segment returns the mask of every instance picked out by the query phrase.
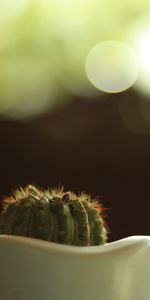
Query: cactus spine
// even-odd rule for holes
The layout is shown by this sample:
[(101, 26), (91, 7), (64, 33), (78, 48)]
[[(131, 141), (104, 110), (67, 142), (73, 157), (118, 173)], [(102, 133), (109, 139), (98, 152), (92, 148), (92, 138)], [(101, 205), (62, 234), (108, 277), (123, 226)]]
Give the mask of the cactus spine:
[(64, 192), (63, 189), (59, 189), (43, 191), (31, 185), (30, 185), (23, 189), (17, 190), (13, 196), (3, 200), (3, 209), (0, 218), (0, 234), (26, 236), (58, 243), (71, 245), (84, 246), (97, 245), (104, 244), (107, 239), (107, 232), (102, 215), (102, 206), (97, 202), (91, 200), (90, 196), (83, 194), (77, 196), (71, 192)]

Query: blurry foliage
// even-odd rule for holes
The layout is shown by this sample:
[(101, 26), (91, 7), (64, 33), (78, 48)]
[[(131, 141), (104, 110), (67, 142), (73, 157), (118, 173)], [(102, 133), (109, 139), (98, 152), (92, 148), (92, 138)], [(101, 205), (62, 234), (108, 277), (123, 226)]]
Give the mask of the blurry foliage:
[(150, 8), (150, 2), (137, 0), (131, 1), (107, 0), (102, 2), (98, 0), (78, 0), (74, 1), (70, 0), (15, 0), (11, 2), (10, 0), (0, 0), (0, 37), (1, 41), (0, 46), (0, 113), (16, 117), (26, 117), (39, 114), (58, 103), (60, 98), (65, 101), (70, 93), (83, 96), (100, 95), (100, 92), (94, 88), (87, 78), (84, 70), (85, 58), (92, 47), (103, 40), (115, 39), (122, 40), (126, 29), (129, 28), (133, 21), (138, 18)]

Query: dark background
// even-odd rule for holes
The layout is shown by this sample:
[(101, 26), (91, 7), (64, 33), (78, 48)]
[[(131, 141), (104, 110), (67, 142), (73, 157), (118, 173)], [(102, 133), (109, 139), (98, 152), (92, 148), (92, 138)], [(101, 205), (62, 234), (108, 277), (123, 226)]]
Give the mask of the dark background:
[[(123, 93), (112, 95), (104, 94), (103, 99), (95, 101), (73, 97), (71, 101), (55, 110), (48, 111), (44, 114), (31, 120), (21, 121), (12, 120), (1, 116), (0, 123), (0, 192), (1, 198), (9, 193), (14, 189), (20, 186), (24, 186), (29, 183), (34, 183), (44, 188), (63, 185), (65, 190), (71, 190), (77, 193), (83, 191), (89, 193), (94, 197), (100, 195), (103, 205), (108, 208), (106, 220), (110, 231), (109, 238), (109, 242), (132, 235), (150, 235), (150, 136), (148, 132), (144, 133), (135, 132), (127, 128), (124, 124), (120, 116), (118, 107), (123, 98), (130, 99), (131, 109), (136, 110), (136, 105), (139, 96), (130, 90)], [(141, 119), (137, 114), (137, 119), (140, 125)], [(149, 126), (147, 123), (146, 130)]]

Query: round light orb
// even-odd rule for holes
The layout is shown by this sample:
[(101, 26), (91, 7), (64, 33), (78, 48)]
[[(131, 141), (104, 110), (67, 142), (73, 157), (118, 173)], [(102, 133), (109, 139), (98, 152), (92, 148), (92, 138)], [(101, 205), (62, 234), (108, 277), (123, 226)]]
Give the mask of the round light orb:
[(131, 87), (135, 83), (138, 78), (140, 69), (140, 64), (139, 59), (134, 49), (129, 46), (125, 43), (119, 41), (111, 40), (107, 40), (109, 41), (104, 41), (98, 44), (93, 48), (91, 49), (86, 58), (85, 64), (85, 68), (87, 76), (89, 80), (95, 87), (104, 92), (111, 93), (118, 93), (123, 91)]

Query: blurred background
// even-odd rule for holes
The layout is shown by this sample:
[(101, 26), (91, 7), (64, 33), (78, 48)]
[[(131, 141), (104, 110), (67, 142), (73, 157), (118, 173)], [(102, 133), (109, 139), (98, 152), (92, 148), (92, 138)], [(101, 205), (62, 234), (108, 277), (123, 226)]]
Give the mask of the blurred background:
[(95, 0), (1, 0), (0, 5), (0, 168), (1, 172), (0, 183), (0, 194), (1, 198), (20, 186), (24, 186), (29, 183), (34, 183), (44, 188), (64, 185), (64, 190), (71, 190), (78, 194), (83, 191), (92, 195), (92, 197), (100, 196), (104, 207), (108, 207), (106, 221), (110, 231), (109, 242), (132, 235), (150, 235), (150, 223), (149, 219), (150, 203), (150, 55), (150, 2), (143, 0), (126, 1), (110, 0), (101, 1)]

